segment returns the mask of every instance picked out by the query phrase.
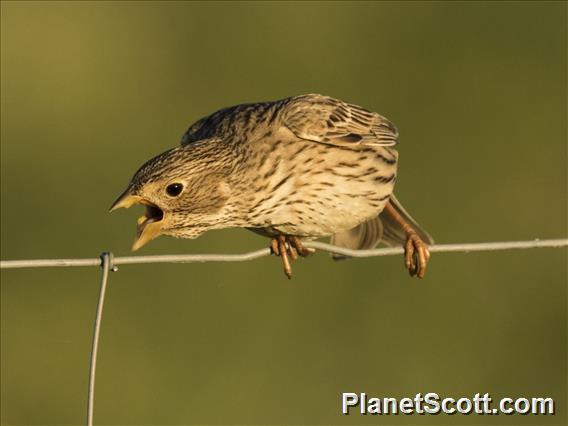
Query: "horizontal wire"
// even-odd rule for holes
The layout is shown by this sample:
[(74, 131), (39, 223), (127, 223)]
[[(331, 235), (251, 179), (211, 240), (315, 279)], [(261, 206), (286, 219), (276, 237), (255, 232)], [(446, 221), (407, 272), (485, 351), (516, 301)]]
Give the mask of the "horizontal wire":
[[(167, 263), (216, 262), (238, 262), (252, 260), (270, 255), (270, 249), (267, 248), (240, 254), (198, 254), (176, 255), (132, 256), (114, 257), (112, 266), (131, 264)], [(568, 246), (568, 239), (554, 239), (542, 240), (538, 240), (502, 242), (494, 242), (459, 244), (437, 244), (429, 247), (430, 253), (457, 252), (470, 252), (541, 248), (555, 248)], [(46, 259), (24, 260), (0, 260), (0, 269), (54, 267), (97, 266), (101, 266), (101, 258), (89, 258), (85, 259)], [(371, 257), (395, 255), (405, 252), (402, 247), (392, 248), (384, 248), (368, 250), (353, 250), (319, 242), (304, 242), (305, 246), (327, 252), (354, 257)]]

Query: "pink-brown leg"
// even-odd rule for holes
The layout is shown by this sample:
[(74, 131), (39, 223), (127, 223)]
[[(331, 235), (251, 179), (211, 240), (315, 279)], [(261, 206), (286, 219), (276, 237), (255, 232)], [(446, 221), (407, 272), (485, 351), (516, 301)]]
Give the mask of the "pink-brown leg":
[(272, 253), (278, 256), (280, 255), (278, 239), (276, 238), (272, 238), (271, 241), (271, 247), (270, 245), (271, 253)]
[(407, 237), (405, 245), (405, 265), (411, 276), (417, 276), (419, 279), (424, 277), (427, 265), (430, 255), (427, 245), (414, 230), (411, 225), (406, 222), (389, 202), (385, 207), (385, 209), (402, 227)]
[(282, 262), (285, 275), (290, 279), (292, 275), (292, 271), (290, 259), (295, 261), (300, 256), (305, 257), (315, 252), (315, 249), (310, 248), (306, 248), (298, 237), (294, 236), (279, 235), (271, 239), (270, 249), (272, 253), (282, 258)]
[(289, 243), (291, 247), (295, 248), (298, 254), (303, 257), (306, 257), (315, 252), (315, 249), (311, 248), (306, 248), (303, 244), (301, 240), (296, 236), (289, 236), (288, 239)]
[(276, 238), (278, 238), (278, 248), (280, 255), (282, 259), (283, 267), (285, 275), (291, 280), (292, 274), (292, 270), (289, 258), (288, 257), (288, 251), (286, 245), (286, 238), (284, 235), (280, 235)]

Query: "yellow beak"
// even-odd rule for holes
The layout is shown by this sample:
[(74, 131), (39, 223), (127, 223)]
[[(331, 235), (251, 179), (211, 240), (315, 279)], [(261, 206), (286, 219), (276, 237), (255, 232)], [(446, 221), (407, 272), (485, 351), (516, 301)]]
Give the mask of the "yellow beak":
[[(124, 193), (120, 195), (110, 208), (110, 212), (120, 208), (128, 208), (135, 204), (144, 204), (146, 207), (146, 213), (138, 219), (137, 235), (132, 247), (133, 252), (137, 250), (159, 235), (162, 227), (163, 212), (157, 206), (141, 197), (130, 193), (128, 188)], [(156, 217), (155, 215), (156, 209), (162, 216)]]
[(142, 199), (141, 197), (130, 194), (130, 190), (129, 188), (120, 195), (112, 205), (109, 211), (110, 212), (120, 208), (128, 208), (137, 203), (139, 203)]

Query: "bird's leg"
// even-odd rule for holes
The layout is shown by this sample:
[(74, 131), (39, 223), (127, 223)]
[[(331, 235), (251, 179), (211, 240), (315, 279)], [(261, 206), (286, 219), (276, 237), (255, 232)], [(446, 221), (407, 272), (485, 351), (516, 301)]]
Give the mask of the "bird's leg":
[(385, 207), (385, 210), (400, 224), (406, 235), (407, 239), (404, 247), (405, 251), (405, 264), (411, 276), (415, 275), (419, 278), (423, 278), (430, 255), (427, 245), (419, 236), (409, 223), (405, 221), (402, 217), (391, 204), (390, 200)]
[(270, 247), (272, 253), (282, 258), (284, 272), (289, 279), (292, 275), (292, 271), (290, 259), (295, 261), (300, 256), (305, 257), (313, 253), (315, 249), (305, 247), (299, 238), (295, 236), (279, 235), (272, 238)]

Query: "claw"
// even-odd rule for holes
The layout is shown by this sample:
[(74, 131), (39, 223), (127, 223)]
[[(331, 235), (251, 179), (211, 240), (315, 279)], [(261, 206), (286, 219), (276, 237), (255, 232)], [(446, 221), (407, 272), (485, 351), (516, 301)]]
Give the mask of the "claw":
[(430, 256), (427, 246), (417, 234), (412, 232), (408, 234), (405, 246), (405, 264), (411, 276), (416, 276), (419, 278), (423, 278), (425, 274), (427, 263)]
[(282, 259), (283, 267), (285, 275), (291, 280), (292, 274), (292, 270), (288, 256), (288, 250), (286, 244), (286, 237), (282, 235), (278, 235), (278, 248), (280, 255)]
[(300, 239), (295, 236), (278, 235), (277, 237), (272, 238), (270, 248), (272, 253), (282, 258), (283, 269), (286, 276), (290, 279), (292, 275), (292, 271), (290, 259), (295, 260), (300, 256), (305, 257), (315, 252), (315, 249), (304, 247)]
[(315, 252), (315, 249), (305, 247), (300, 239), (296, 236), (289, 236), (289, 241), (291, 245), (297, 252), (300, 256), (305, 257), (306, 257)]
[(298, 252), (296, 248), (294, 246), (290, 245), (289, 244), (288, 250), (292, 259), (292, 260), (296, 260), (298, 257)]
[(405, 265), (411, 276), (417, 276), (419, 279), (424, 277), (426, 268), (430, 255), (427, 244), (424, 242), (412, 227), (399, 213), (389, 201), (385, 207), (385, 211), (389, 213), (392, 217), (403, 229), (406, 235), (407, 239), (404, 245), (405, 255)]
[(406, 267), (409, 271), (411, 276), (415, 274), (411, 273), (415, 270), (414, 253), (414, 247), (412, 242), (410, 238), (406, 240), (405, 249), (405, 265)]
[(278, 256), (280, 255), (278, 240), (276, 238), (272, 238), (271, 242), (271, 246), (270, 248), (272, 253)]

